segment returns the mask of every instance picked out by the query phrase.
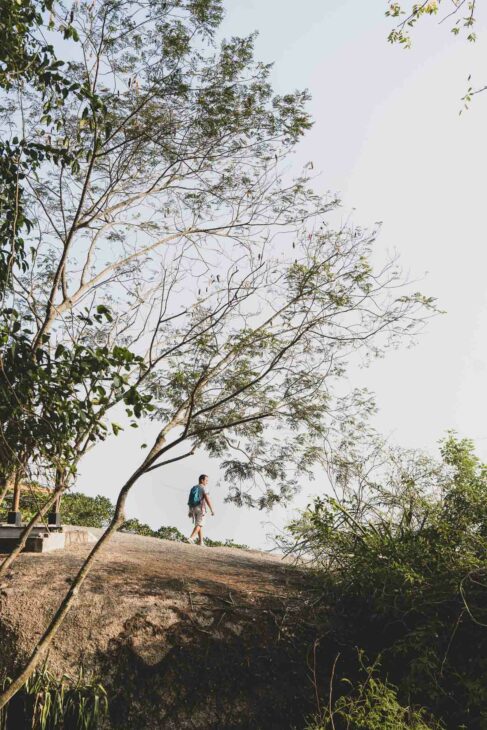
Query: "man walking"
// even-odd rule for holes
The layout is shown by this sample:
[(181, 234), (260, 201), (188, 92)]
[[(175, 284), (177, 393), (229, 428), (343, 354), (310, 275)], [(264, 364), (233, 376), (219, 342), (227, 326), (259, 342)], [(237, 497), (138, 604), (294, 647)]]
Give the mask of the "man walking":
[(194, 528), (187, 542), (194, 544), (197, 541), (200, 546), (203, 546), (203, 536), (202, 529), (206, 512), (206, 507), (208, 507), (213, 517), (214, 513), (206, 488), (208, 483), (208, 476), (204, 474), (200, 475), (198, 485), (193, 486), (190, 491), (188, 502), (189, 512), (189, 517), (191, 517), (194, 523)]

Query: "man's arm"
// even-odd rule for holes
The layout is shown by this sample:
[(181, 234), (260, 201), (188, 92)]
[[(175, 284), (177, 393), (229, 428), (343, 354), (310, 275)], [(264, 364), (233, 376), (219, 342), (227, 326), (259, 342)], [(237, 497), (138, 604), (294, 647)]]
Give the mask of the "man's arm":
[(212, 515), (214, 515), (214, 511), (209, 497), (205, 490), (204, 495), (204, 499), (210, 510)]

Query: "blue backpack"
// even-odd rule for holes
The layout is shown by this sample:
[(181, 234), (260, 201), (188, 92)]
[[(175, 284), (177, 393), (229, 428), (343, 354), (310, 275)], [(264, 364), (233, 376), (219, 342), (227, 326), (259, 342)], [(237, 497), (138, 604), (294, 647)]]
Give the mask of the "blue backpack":
[(200, 505), (203, 500), (204, 492), (202, 488), (198, 485), (191, 487), (188, 502), (188, 507), (196, 507)]

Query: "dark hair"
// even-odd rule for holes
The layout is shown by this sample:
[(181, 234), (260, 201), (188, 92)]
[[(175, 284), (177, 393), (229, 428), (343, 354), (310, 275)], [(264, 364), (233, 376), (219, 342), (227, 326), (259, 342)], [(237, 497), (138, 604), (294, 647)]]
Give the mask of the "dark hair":
[(207, 478), (208, 475), (204, 474), (201, 474), (199, 477), (199, 483), (203, 483), (201, 482), (206, 478)]

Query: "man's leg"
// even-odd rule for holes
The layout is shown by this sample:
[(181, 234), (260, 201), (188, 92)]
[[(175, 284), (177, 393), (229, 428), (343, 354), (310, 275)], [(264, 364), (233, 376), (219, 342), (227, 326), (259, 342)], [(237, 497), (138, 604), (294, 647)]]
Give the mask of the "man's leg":
[(199, 536), (198, 543), (201, 547), (203, 544), (203, 536), (202, 529), (203, 528), (199, 527)]
[(201, 539), (202, 541), (201, 534), (201, 515), (196, 510), (194, 514), (195, 525), (193, 530), (189, 539), (190, 542), (195, 541), (196, 543), (196, 537), (197, 535), (199, 544), (202, 544)]
[(188, 539), (189, 543), (195, 541), (195, 538), (198, 532), (198, 522), (199, 522), (197, 513), (195, 508), (191, 508), (190, 510), (190, 514), (192, 517), (194, 526), (190, 536)]

